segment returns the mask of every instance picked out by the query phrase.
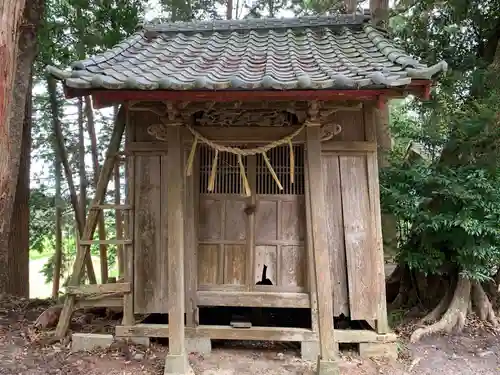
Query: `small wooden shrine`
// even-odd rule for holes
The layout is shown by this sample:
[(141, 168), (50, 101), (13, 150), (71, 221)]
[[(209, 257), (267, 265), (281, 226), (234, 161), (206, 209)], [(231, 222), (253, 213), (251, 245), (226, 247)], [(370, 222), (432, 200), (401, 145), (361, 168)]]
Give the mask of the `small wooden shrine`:
[[(389, 331), (386, 309), (377, 158), (377, 133), (387, 127), (379, 113), (390, 98), (408, 95), (428, 96), (432, 79), (447, 67), (444, 62), (428, 68), (397, 47), (364, 14), (286, 19), (260, 19), (147, 25), (110, 50), (73, 64), (70, 72), (48, 67), (49, 73), (62, 81), (68, 98), (91, 94), (95, 107), (121, 105), (79, 250), (73, 276), (56, 334), (63, 336), (67, 330), (73, 309), (91, 296), (101, 295), (101, 305), (123, 305), (123, 324), (116, 327), (116, 337), (169, 337), (165, 374), (187, 374), (186, 350), (203, 347), (209, 351), (211, 339), (300, 341), (304, 358), (318, 358), (318, 373), (327, 374), (333, 368), (339, 343), (359, 343), (360, 349), (369, 352), (395, 339)], [(100, 285), (78, 285), (84, 262), (93, 240), (99, 210), (105, 208), (103, 197), (115, 163), (124, 155), (126, 159), (127, 203), (114, 208), (126, 211), (125, 270), (122, 282)], [(244, 328), (229, 319), (223, 324), (203, 324), (206, 307), (288, 308), (306, 310), (310, 321), (307, 328), (264, 324), (252, 314)], [(168, 314), (168, 324), (143, 324), (136, 322), (135, 314)], [(339, 318), (366, 323), (366, 329), (333, 329)], [(119, 149), (125, 133), (125, 149)]]

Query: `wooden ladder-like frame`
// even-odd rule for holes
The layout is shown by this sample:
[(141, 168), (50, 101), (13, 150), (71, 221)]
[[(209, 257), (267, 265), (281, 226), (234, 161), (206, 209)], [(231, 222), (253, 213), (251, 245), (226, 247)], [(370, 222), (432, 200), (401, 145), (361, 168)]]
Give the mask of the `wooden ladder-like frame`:
[[(126, 124), (126, 109), (122, 106), (116, 118), (110, 142), (107, 150), (106, 157), (101, 170), (94, 197), (92, 201), (84, 229), (78, 244), (77, 253), (68, 287), (65, 301), (55, 333), (55, 337), (61, 339), (66, 335), (75, 307), (94, 306), (104, 306), (109, 307), (124, 306), (124, 323), (132, 324), (133, 320), (132, 297), (132, 264), (131, 260), (132, 246), (133, 211), (132, 200), (133, 194), (128, 192), (126, 205), (116, 205), (103, 204), (109, 182), (113, 173), (114, 167), (121, 157), (119, 150)], [(111, 244), (124, 246), (125, 267), (124, 272), (124, 282), (118, 283), (87, 285), (80, 285), (85, 258), (90, 257), (90, 246), (94, 244)], [(105, 209), (112, 209), (128, 211), (125, 217), (125, 226), (129, 236), (129, 239), (97, 240), (92, 239), (95, 232), (100, 214)], [(129, 161), (133, 163), (133, 156)], [(82, 300), (77, 301), (77, 297)], [(101, 299), (100, 303), (96, 302)]]

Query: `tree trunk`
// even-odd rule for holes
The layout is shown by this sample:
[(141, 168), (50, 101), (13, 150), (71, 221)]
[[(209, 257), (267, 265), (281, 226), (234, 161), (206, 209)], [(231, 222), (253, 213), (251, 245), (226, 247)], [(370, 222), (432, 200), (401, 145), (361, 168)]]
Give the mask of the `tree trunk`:
[(83, 112), (83, 103), (82, 98), (78, 98), (78, 102), (77, 106), (78, 110), (78, 158), (79, 172), (80, 186), (79, 213), (82, 226), (85, 226), (87, 203), (87, 179), (85, 165), (85, 150), (84, 135)]
[(24, 123), (22, 132), (21, 151), (19, 170), (15, 192), (14, 207), (11, 225), (8, 250), (9, 254), (9, 270), (8, 286), (7, 290), (9, 294), (20, 296), (27, 298), (29, 297), (29, 225), (30, 169), (31, 143), (32, 115), (32, 99), (31, 95), (32, 79), (30, 76), (30, 82), (25, 103)]
[(389, 0), (370, 0), (369, 7), (373, 22), (377, 27), (387, 28), (387, 24), (389, 16)]
[(62, 209), (61, 205), (62, 201), (61, 196), (61, 158), (59, 154), (57, 145), (54, 144), (54, 151), (56, 156), (55, 161), (55, 232), (55, 251), (53, 267), (53, 281), (52, 298), (57, 299), (59, 294), (62, 263)]
[[(29, 196), (29, 168), (19, 175), (20, 166), (28, 166), (30, 157), (31, 93), (30, 89), (31, 85), (32, 67), (37, 51), (36, 31), (43, 13), (44, 0), (32, 0), (26, 8), (24, 0), (1, 0), (0, 5), (0, 219), (0, 292), (24, 296), (29, 296), (29, 254), (28, 250), (29, 232), (27, 228), (29, 214), (27, 200)], [(12, 233), (13, 228), (22, 232)], [(25, 122), (26, 112), (30, 113)], [(19, 186), (19, 193), (15, 193)]]
[[(47, 84), (51, 106), (53, 126), (53, 130), (59, 155), (61, 160), (69, 190), (71, 203), (74, 211), (78, 235), (81, 236), (84, 228), (81, 218), (80, 208), (73, 179), (66, 149), (64, 145), (64, 137), (62, 133), (59, 115), (59, 105), (57, 99), (56, 83), (53, 78), (47, 77)], [(96, 284), (96, 278), (90, 255), (89, 253), (85, 258), (85, 263), (89, 280), (91, 284)]]
[[(94, 188), (96, 190), (100, 172), (100, 167), (98, 158), (97, 139), (95, 129), (95, 124), (92, 107), (92, 104), (89, 96), (85, 96), (85, 112), (87, 120), (87, 127), (91, 145), (91, 153), (93, 164), (93, 184)], [(101, 283), (107, 283), (108, 277), (108, 269), (107, 246), (102, 244), (99, 246), (100, 254)], [(103, 211), (101, 211), (99, 216), (98, 227), (99, 240), (106, 240), (106, 231)]]
[[(379, 169), (387, 167), (389, 163), (388, 157), (392, 147), (392, 139), (389, 126), (389, 114), (388, 101), (381, 98), (380, 106), (377, 117), (376, 137), (378, 145), (377, 153)], [(384, 253), (393, 257), (397, 252), (397, 224), (396, 219), (393, 215), (383, 214), (381, 218), (383, 235)], [(370, 0), (369, 6), (372, 19), (372, 23), (379, 27), (387, 28), (389, 11), (388, 0)]]
[(226, 16), (227, 20), (231, 20), (233, 17), (233, 0), (227, 0)]
[(351, 14), (356, 12), (357, 8), (357, 0), (344, 0), (345, 10), (346, 8), (346, 13)]

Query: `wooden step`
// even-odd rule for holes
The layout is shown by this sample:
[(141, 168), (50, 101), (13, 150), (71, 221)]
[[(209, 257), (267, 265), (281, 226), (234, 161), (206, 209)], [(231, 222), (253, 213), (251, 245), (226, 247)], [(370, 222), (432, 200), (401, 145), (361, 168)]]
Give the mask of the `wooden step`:
[(102, 210), (106, 209), (125, 210), (131, 210), (133, 207), (130, 205), (125, 205), (107, 204), (102, 204), (98, 205), (94, 205), (89, 208), (92, 210)]
[(66, 288), (67, 294), (84, 296), (104, 294), (114, 293), (118, 293), (122, 294), (131, 292), (131, 284), (127, 282), (122, 283), (96, 284), (87, 284), (75, 286), (67, 286)]
[(128, 239), (111, 239), (107, 240), (80, 240), (78, 244), (86, 246), (95, 245), (129, 245), (133, 243), (132, 240)]

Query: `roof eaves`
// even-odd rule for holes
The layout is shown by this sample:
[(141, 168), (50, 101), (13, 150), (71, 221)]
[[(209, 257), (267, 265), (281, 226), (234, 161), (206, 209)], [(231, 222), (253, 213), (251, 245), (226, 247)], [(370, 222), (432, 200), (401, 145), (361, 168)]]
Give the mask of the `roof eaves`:
[(443, 60), (431, 66), (426, 66), (411, 56), (403, 50), (397, 47), (386, 38), (380, 30), (371, 25), (367, 24), (363, 26), (363, 28), (367, 36), (385, 57), (394, 63), (402, 66), (410, 78), (417, 79), (430, 80), (440, 73), (447, 72), (448, 64)]

